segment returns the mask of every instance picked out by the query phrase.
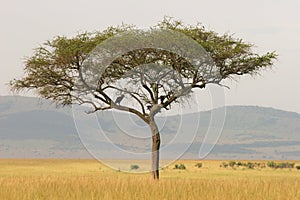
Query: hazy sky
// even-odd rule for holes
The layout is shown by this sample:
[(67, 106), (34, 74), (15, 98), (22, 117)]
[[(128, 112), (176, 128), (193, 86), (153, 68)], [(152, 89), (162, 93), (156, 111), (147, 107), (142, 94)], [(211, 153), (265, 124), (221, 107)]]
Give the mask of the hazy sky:
[(18, 78), (22, 76), (23, 63), (24, 57), (32, 55), (32, 49), (47, 40), (57, 35), (72, 36), (81, 31), (89, 31), (100, 30), (110, 25), (118, 25), (123, 22), (137, 25), (141, 28), (152, 26), (162, 19), (164, 15), (172, 16), (187, 23), (201, 22), (207, 27), (221, 33), (234, 33), (236, 37), (240, 37), (247, 41), (256, 45), (256, 51), (260, 53), (276, 50), (279, 55), (279, 59), (274, 68), (264, 72), (259, 76), (254, 78), (245, 76), (238, 78), (238, 82), (226, 82), (231, 89), (226, 91), (226, 105), (249, 105), (268, 106), (293, 111), (300, 113), (300, 68), (299, 64), (300, 52), (299, 48), (300, 44), (300, 10), (300, 0), (254, 0), (250, 1), (232, 0), (223, 1), (181, 0), (153, 0), (149, 1), (135, 0), (118, 1), (58, 0), (45, 1), (39, 0), (13, 0), (7, 1), (1, 0), (0, 15), (1, 32), (0, 43), (1, 68), (0, 79), (0, 95), (11, 95), (6, 85), (12, 78)]

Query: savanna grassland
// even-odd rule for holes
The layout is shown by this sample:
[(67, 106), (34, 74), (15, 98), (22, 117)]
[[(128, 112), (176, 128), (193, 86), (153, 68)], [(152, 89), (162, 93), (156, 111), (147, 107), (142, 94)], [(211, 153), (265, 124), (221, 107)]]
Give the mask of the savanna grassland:
[[(123, 200), (142, 199), (212, 199), (216, 200), (249, 199), (265, 199), (296, 200), (300, 199), (300, 171), (295, 168), (291, 169), (272, 169), (268, 167), (251, 169), (244, 167), (225, 168), (219, 166), (225, 161), (197, 161), (185, 160), (174, 163), (161, 171), (161, 179), (158, 181), (153, 181), (150, 174), (136, 174), (119, 172), (111, 169), (94, 160), (70, 160), (48, 159), (0, 159), (0, 200), (16, 200), (20, 199), (24, 200), (59, 199), (70, 199), (74, 200), (81, 199), (119, 199)], [(180, 164), (184, 164), (186, 168), (185, 170), (174, 169), (175, 164)], [(194, 165), (199, 162), (203, 163), (201, 169)], [(300, 161), (295, 163), (300, 166)]]

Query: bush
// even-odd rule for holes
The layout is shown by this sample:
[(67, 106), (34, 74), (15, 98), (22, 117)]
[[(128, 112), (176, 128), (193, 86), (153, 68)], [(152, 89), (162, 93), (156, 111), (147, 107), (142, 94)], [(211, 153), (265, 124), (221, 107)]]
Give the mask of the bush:
[(268, 167), (276, 169), (280, 168), (281, 169), (287, 168), (289, 169), (294, 168), (295, 163), (281, 162), (283, 163), (276, 163), (272, 161), (270, 162), (268, 162), (267, 165)]
[(196, 162), (195, 167), (200, 168), (202, 168), (202, 163), (197, 163)]
[(229, 166), (233, 168), (236, 164), (236, 162), (234, 161), (230, 161), (229, 164)]
[(132, 164), (130, 168), (131, 170), (135, 170), (139, 169), (139, 165), (134, 164), (133, 165)]
[(250, 162), (249, 163), (248, 161), (247, 166), (249, 169), (254, 169), (255, 165), (254, 163)]
[[(223, 162), (220, 166), (220, 167), (227, 168), (229, 166), (233, 169), (237, 169), (234, 167), (244, 167), (250, 169), (261, 168), (265, 168), (265, 163), (255, 162), (256, 163), (252, 162), (244, 162), (238, 161), (240, 162), (232, 161), (228, 162), (230, 163)], [(270, 162), (267, 164), (271, 166), (274, 164)]]
[(257, 166), (261, 168), (265, 168), (265, 163), (257, 163)]
[(300, 170), (300, 166), (296, 166), (296, 169), (299, 170)]
[(278, 168), (283, 169), (284, 168), (288, 168), (289, 169), (294, 168), (295, 163), (291, 163), (285, 162), (287, 163), (280, 163), (278, 164)]
[(267, 166), (271, 168), (275, 168), (276, 167), (276, 163), (272, 161), (270, 162), (269, 163), (268, 161)]
[[(230, 163), (223, 162), (220, 166), (220, 167), (227, 168), (229, 165), (232, 169), (236, 169), (235, 166), (240, 167), (245, 167), (249, 169), (261, 168), (265, 168), (265, 163), (255, 162), (256, 163), (250, 162), (244, 162), (238, 161), (240, 162), (233, 161), (228, 162)], [(268, 165), (273, 165), (272, 163), (268, 163)]]
[(175, 165), (174, 169), (185, 170), (186, 169), (185, 165), (181, 163), (182, 164), (175, 164)]
[(227, 168), (228, 166), (229, 165), (225, 162), (224, 162), (219, 166), (222, 167)]

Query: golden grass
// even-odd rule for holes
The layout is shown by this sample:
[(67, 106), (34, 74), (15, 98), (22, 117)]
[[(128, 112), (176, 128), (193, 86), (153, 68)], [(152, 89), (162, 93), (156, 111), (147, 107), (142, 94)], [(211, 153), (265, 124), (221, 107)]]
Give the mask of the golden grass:
[(94, 160), (62, 160), (56, 159), (34, 160), (2, 159), (0, 162), (0, 200), (13, 200), (68, 199), (76, 200), (79, 199), (120, 199), (125, 200), (130, 199), (215, 199), (229, 200), (236, 199), (281, 199), (296, 200), (300, 199), (300, 172), (295, 169), (290, 170), (286, 169), (279, 169), (275, 170), (267, 168), (259, 170), (241, 169), (228, 169), (220, 168), (219, 165), (224, 161), (199, 161), (203, 163), (203, 167), (199, 169), (194, 166), (197, 161), (179, 161), (175, 163), (183, 163), (187, 168), (187, 170), (173, 170), (174, 164), (161, 171), (161, 180), (157, 181), (152, 180), (150, 174), (133, 174), (114, 171)]

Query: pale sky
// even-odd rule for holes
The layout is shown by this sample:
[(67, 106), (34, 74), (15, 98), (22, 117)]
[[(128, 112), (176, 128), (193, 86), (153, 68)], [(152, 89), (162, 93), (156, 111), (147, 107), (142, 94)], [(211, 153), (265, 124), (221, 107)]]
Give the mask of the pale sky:
[(257, 52), (262, 53), (269, 51), (277, 51), (279, 59), (272, 70), (264, 71), (262, 75), (254, 78), (245, 76), (237, 78), (238, 82), (225, 82), (231, 89), (225, 91), (226, 105), (252, 105), (272, 107), (300, 113), (300, 68), (299, 64), (300, 52), (300, 11), (300, 0), (254, 0), (250, 1), (234, 0), (221, 1), (183, 0), (153, 0), (149, 1), (135, 0), (120, 1), (59, 0), (44, 1), (40, 0), (1, 0), (0, 15), (1, 33), (0, 42), (1, 69), (0, 78), (0, 95), (12, 95), (6, 85), (12, 78), (21, 78), (24, 58), (32, 55), (33, 49), (45, 41), (51, 39), (57, 35), (72, 36), (79, 32), (101, 30), (110, 25), (118, 25), (123, 22), (136, 25), (140, 28), (145, 28), (154, 25), (166, 15), (182, 20), (187, 23), (192, 24), (200, 22), (207, 27), (220, 33), (232, 33), (248, 42), (255, 44)]

